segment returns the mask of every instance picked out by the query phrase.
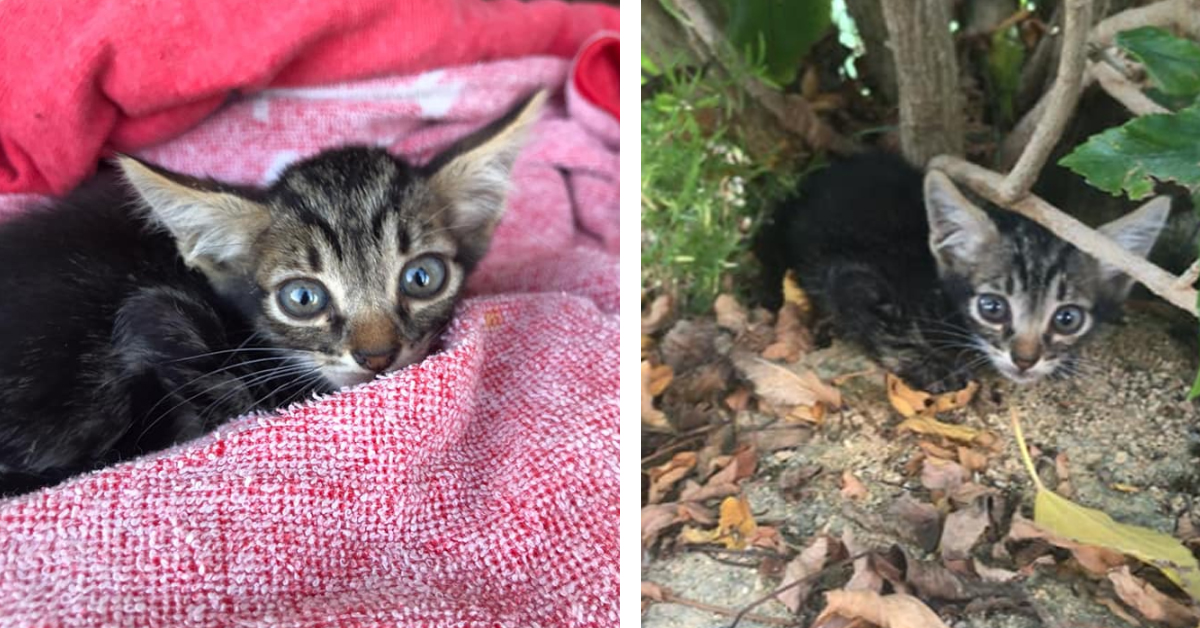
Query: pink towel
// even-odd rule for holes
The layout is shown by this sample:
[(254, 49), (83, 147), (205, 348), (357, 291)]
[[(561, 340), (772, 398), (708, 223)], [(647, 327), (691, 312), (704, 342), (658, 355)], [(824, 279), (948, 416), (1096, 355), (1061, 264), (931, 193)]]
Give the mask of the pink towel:
[[(357, 141), (380, 145), (420, 159), (489, 120), (538, 85), (559, 90), (516, 165), (509, 209), (440, 353), (388, 377), (271, 415), (244, 417), (195, 442), (72, 480), (64, 485), (0, 503), (0, 626), (614, 626), (618, 624), (618, 163), (614, 125), (599, 124), (597, 109), (576, 96), (563, 97), (571, 62), (556, 57), (530, 57), (336, 85), (275, 89), (237, 99), (194, 129), (137, 155), (180, 171), (241, 182), (267, 182), (289, 162), (324, 148)], [(19, 211), (27, 196), (0, 196), (0, 210)]]

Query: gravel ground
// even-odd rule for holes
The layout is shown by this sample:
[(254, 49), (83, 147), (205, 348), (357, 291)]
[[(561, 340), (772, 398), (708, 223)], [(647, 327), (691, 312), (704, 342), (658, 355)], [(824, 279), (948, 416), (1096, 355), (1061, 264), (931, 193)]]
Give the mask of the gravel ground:
[[(1135, 310), (1124, 325), (1105, 328), (1084, 351), (1087, 375), (1025, 387), (987, 376), (972, 406), (942, 419), (991, 430), (1006, 444), (977, 482), (1020, 492), (1025, 502), (1032, 496), (1009, 427), (1009, 408), (1018, 409), (1028, 442), (1046, 452), (1067, 454), (1075, 501), (1107, 512), (1118, 520), (1172, 532), (1179, 516), (1187, 511), (1200, 522), (1200, 511), (1194, 503), (1198, 480), (1197, 448), (1200, 408), (1185, 399), (1197, 363), (1189, 348), (1168, 334), (1164, 318)], [(743, 487), (757, 521), (778, 525), (788, 543), (801, 547), (817, 532), (850, 533), (869, 546), (888, 546), (898, 540), (889, 534), (887, 507), (916, 480), (904, 477), (904, 464), (919, 452), (914, 435), (898, 435), (893, 428), (901, 420), (887, 402), (881, 376), (863, 376), (842, 386), (848, 407), (831, 417), (804, 447), (762, 455), (758, 473)], [(643, 580), (655, 582), (686, 598), (737, 610), (769, 592), (778, 582), (760, 577), (755, 569), (724, 565), (702, 554), (683, 552), (651, 561), (643, 567)], [(1079, 577), (1046, 571), (1024, 581), (1024, 586), (1038, 606), (1067, 626), (1128, 626), (1078, 585)], [(713, 628), (730, 624), (727, 618), (675, 604), (655, 604), (642, 617), (646, 628)], [(837, 345), (811, 356), (823, 377), (862, 370), (868, 363), (852, 350)], [(777, 489), (777, 477), (786, 469), (817, 464), (826, 471), (810, 482), (802, 500), (786, 501)], [(956, 628), (1024, 627), (1041, 625), (1027, 616), (996, 613), (958, 621)], [(871, 490), (867, 499), (852, 503), (839, 494), (841, 472), (849, 468)], [(755, 611), (784, 617), (784, 607), (772, 601)]]

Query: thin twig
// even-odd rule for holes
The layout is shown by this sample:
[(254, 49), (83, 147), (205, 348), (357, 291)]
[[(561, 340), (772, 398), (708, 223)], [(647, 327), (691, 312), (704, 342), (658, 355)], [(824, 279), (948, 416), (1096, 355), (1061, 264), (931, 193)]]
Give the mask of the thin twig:
[(1035, 131), (1017, 163), (1003, 181), (998, 191), (1003, 204), (1009, 204), (1028, 193), (1030, 188), (1061, 136), (1074, 110), (1080, 94), (1086, 60), (1085, 47), (1088, 30), (1091, 23), (1092, 0), (1067, 0), (1064, 6), (1064, 32), (1059, 65), (1055, 81), (1049, 92), (1049, 101), (1051, 105), (1040, 118)]
[(1003, 178), (998, 174), (959, 158), (948, 156), (939, 156), (930, 162), (930, 168), (944, 171), (954, 179), (964, 182), (976, 192), (992, 202), (1012, 210), (1044, 226), (1057, 236), (1097, 259), (1115, 266), (1159, 296), (1196, 317), (1197, 290), (1190, 288), (1180, 288), (1175, 277), (1148, 261), (1131, 253), (1104, 236), (1036, 196), (1030, 194), (1013, 203), (1004, 203), (998, 191)]
[(775, 598), (782, 593), (805, 584), (826, 572), (844, 567), (851, 564), (856, 560), (870, 554), (870, 551), (864, 551), (828, 565), (815, 572), (786, 585), (780, 587), (752, 602), (735, 615), (734, 620), (728, 628), (736, 628), (742, 619), (748, 618), (751, 610)]
[(1094, 76), (1106, 93), (1126, 107), (1130, 112), (1138, 116), (1147, 114), (1170, 113), (1167, 109), (1154, 102), (1142, 92), (1141, 88), (1130, 81), (1119, 71), (1105, 63), (1088, 63), (1089, 75)]
[(800, 97), (786, 95), (766, 85), (755, 77), (729, 68), (726, 60), (728, 56), (725, 39), (697, 0), (672, 0), (676, 8), (689, 22), (688, 32), (701, 41), (702, 47), (692, 46), (702, 57), (715, 60), (723, 66), (731, 76), (740, 77), (742, 87), (756, 102), (775, 117), (782, 127), (801, 137), (813, 148), (826, 149), (838, 154), (848, 154), (858, 151), (858, 145), (836, 132), (815, 113), (807, 101)]
[(1148, 5), (1124, 10), (1104, 19), (1093, 28), (1089, 40), (1093, 45), (1104, 47), (1111, 45), (1116, 35), (1120, 32), (1143, 26), (1176, 27), (1188, 35), (1194, 37), (1200, 36), (1200, 0), (1165, 0)]

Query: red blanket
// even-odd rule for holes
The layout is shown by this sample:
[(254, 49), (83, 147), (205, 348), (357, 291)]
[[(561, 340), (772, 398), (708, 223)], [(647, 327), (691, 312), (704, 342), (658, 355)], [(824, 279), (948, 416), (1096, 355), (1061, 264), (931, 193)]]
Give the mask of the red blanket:
[[(527, 57), (330, 85), (276, 88), (237, 98), (184, 134), (135, 154), (179, 171), (243, 182), (267, 182), (289, 162), (327, 147), (353, 142), (375, 143), (419, 160), (503, 112), (515, 99), (541, 85), (556, 91), (516, 165), (509, 209), (440, 353), (391, 376), (271, 415), (244, 417), (192, 443), (88, 475), (35, 494), (0, 502), (0, 626), (616, 626), (618, 603), (617, 122), (594, 97), (608, 91), (614, 70), (589, 65), (614, 54), (584, 54), (576, 64), (553, 56)], [(409, 3), (427, 8), (445, 5), (460, 23), (475, 24), (464, 16), (510, 11), (519, 16), (561, 14), (561, 19), (522, 24), (524, 42), (567, 41), (560, 28), (575, 9), (500, 1), (480, 9), (469, 3)], [(366, 30), (338, 44), (266, 19), (261, 31), (303, 35), (290, 49), (343, 50), (380, 21), (360, 12), (354, 22)], [(145, 118), (123, 118), (113, 129), (181, 127), (209, 101), (197, 100)], [(323, 60), (292, 58), (278, 67), (319, 69), (337, 67), (335, 55)], [(22, 211), (29, 195), (0, 195), (0, 213)], [(70, 172), (53, 168), (53, 179), (65, 182), (80, 176), (95, 148)], [(410, 28), (395, 37), (406, 50), (429, 37)], [(268, 44), (246, 51), (245, 67), (262, 67)], [(31, 145), (49, 152), (62, 151), (57, 134)], [(504, 46), (498, 36), (483, 39), (481, 58)], [(427, 45), (425, 54), (467, 56), (460, 43), (443, 52)], [(588, 90), (579, 89), (593, 70), (607, 77)], [(594, 8), (580, 8), (581, 22), (609, 14)], [(93, 83), (75, 90), (60, 85), (62, 93), (92, 94)], [(155, 92), (146, 98), (159, 104), (177, 96)], [(174, 26), (158, 12), (164, 37)], [(0, 19), (14, 8), (0, 1)], [(105, 99), (102, 108), (125, 108)]]
[(260, 0), (139, 0), (116, 2), (59, 0), (0, 2), (0, 192), (65, 193), (91, 172), (103, 149), (127, 152), (171, 138), (205, 118), (236, 92), (253, 92), (271, 86), (300, 86), (530, 55), (573, 56), (593, 32), (619, 28), (615, 7), (546, 1), (490, 0)]

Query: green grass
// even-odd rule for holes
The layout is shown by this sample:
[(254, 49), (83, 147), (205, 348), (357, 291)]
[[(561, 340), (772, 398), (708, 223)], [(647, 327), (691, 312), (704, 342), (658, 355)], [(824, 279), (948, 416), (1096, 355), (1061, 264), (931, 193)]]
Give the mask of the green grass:
[(794, 177), (769, 171), (748, 154), (729, 121), (736, 120), (740, 106), (729, 87), (699, 73), (689, 74), (666, 68), (660, 76), (662, 89), (642, 102), (642, 289), (653, 294), (672, 294), (680, 311), (694, 313), (709, 311), (717, 294), (728, 291), (739, 292), (753, 272), (748, 251), (760, 217), (768, 211), (770, 200), (788, 188)]

